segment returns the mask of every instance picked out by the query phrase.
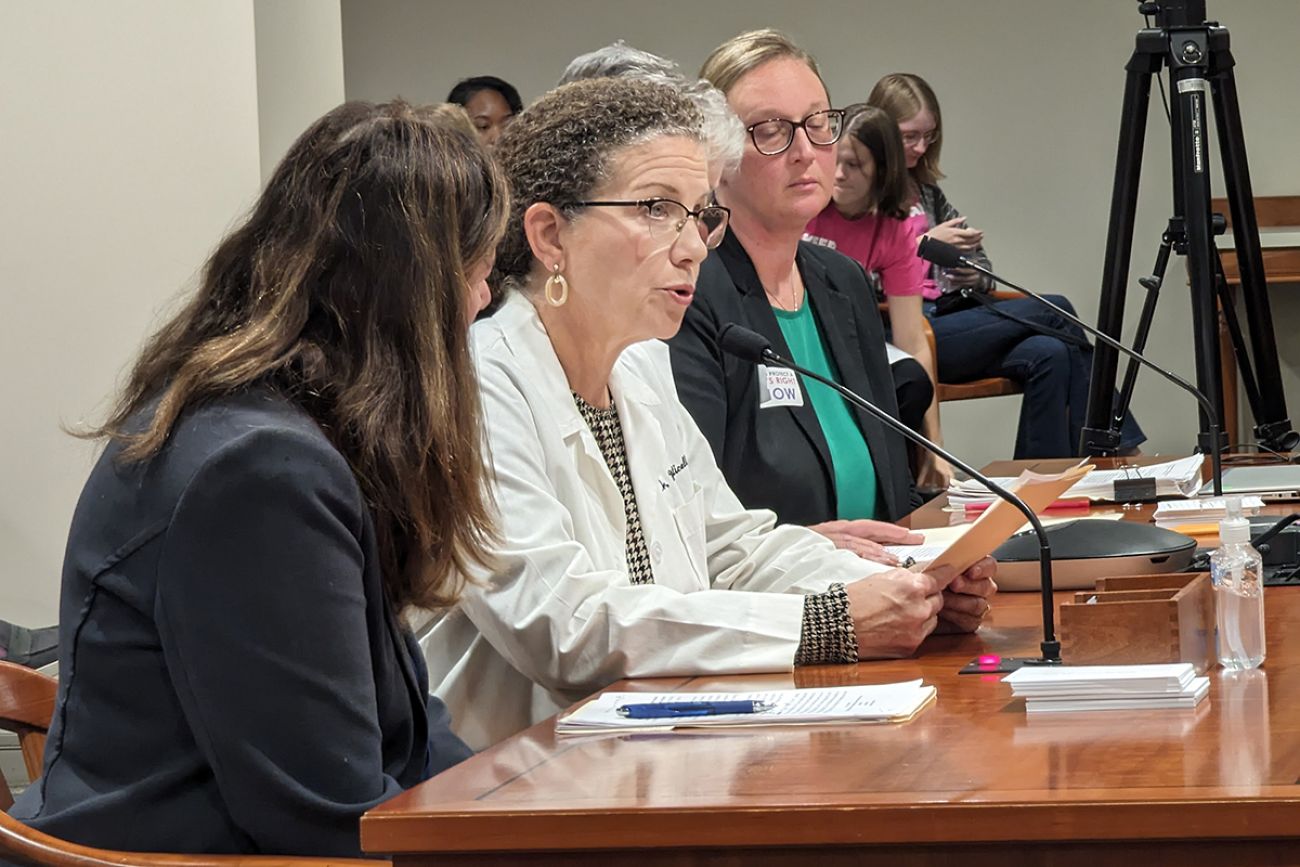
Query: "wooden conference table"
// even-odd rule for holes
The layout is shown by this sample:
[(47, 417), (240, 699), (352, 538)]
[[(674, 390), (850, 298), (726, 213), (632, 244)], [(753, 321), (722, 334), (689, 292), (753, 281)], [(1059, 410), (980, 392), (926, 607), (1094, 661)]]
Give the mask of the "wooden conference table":
[[(975, 635), (931, 637), (914, 659), (801, 669), (792, 674), (720, 678), (672, 678), (619, 684), (617, 688), (691, 691), (881, 683), (920, 678), (938, 687), (938, 702), (902, 725), (758, 729), (694, 734), (557, 737), (550, 721), (532, 727), (369, 812), (362, 820), (362, 846), (368, 853), (391, 854), (398, 865), (704, 865), (1021, 865), (1095, 865), (1115, 863), (1251, 865), (1300, 863), (1300, 649), (1288, 642), (1288, 631), (1300, 618), (1300, 588), (1270, 588), (1266, 598), (1268, 655), (1264, 670), (1231, 677), (1212, 672), (1210, 696), (1195, 710), (1062, 714), (1031, 718), (995, 675), (958, 676), (957, 669), (977, 654), (1036, 655), (1041, 634), (1040, 608), (1035, 594), (1000, 594), (983, 628)], [(933, 504), (911, 516), (916, 527), (948, 523), (948, 515)], [(1137, 520), (1149, 507), (1125, 515)]]

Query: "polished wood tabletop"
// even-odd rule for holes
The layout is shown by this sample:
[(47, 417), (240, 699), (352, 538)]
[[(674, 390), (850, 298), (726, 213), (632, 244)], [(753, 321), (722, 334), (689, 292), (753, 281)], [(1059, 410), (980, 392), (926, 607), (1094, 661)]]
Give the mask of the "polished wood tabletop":
[[(368, 853), (393, 855), (398, 864), (842, 864), (1039, 864), (1095, 866), (1140, 857), (1151, 863), (1238, 865), (1300, 863), (1300, 653), (1287, 640), (1300, 615), (1300, 588), (1270, 588), (1266, 595), (1268, 660), (1262, 670), (1229, 676), (1212, 671), (1210, 695), (1197, 709), (1030, 715), (996, 675), (958, 675), (958, 669), (978, 654), (1035, 655), (1042, 634), (1037, 595), (1000, 593), (984, 626), (975, 635), (930, 637), (912, 659), (804, 668), (788, 674), (644, 680), (614, 685), (617, 689), (695, 691), (885, 683), (920, 678), (937, 687), (937, 701), (907, 724), (768, 728), (648, 735), (557, 736), (549, 720), (510, 738), (368, 813), (362, 820), (362, 845)], [(918, 527), (948, 520), (936, 504), (913, 515)]]

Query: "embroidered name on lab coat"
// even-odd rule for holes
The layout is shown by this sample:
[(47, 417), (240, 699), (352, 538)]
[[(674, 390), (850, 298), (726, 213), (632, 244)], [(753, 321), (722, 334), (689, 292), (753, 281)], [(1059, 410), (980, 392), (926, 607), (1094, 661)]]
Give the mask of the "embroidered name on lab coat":
[(759, 365), (757, 369), (759, 377), (760, 408), (799, 406), (804, 404), (803, 393), (796, 373), (788, 369)]
[[(688, 462), (687, 457), (683, 454), (679, 462), (673, 464), (667, 470), (667, 474), (670, 480), (675, 481), (677, 476), (688, 467)], [(670, 486), (670, 481), (666, 481), (662, 477), (657, 480), (661, 486), (661, 490), (667, 490)]]

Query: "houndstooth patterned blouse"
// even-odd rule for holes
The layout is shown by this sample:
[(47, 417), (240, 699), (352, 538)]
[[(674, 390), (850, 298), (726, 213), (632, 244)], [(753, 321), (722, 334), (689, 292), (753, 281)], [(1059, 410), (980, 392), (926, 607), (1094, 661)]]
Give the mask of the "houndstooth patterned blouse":
[[(654, 584), (653, 571), (627, 466), (626, 445), (616, 407), (613, 403), (606, 409), (597, 408), (574, 392), (573, 399), (584, 421), (592, 432), (623, 499), (626, 522), (626, 556), (630, 581), (634, 584)], [(802, 615), (801, 636), (794, 660), (797, 665), (857, 662), (858, 646), (844, 585), (836, 584), (825, 592), (806, 596)]]
[(593, 434), (623, 499), (626, 522), (626, 555), (629, 577), (633, 584), (654, 584), (653, 571), (627, 466), (625, 443), (616, 407), (612, 401), (608, 409), (597, 408), (575, 392), (573, 396), (580, 413)]

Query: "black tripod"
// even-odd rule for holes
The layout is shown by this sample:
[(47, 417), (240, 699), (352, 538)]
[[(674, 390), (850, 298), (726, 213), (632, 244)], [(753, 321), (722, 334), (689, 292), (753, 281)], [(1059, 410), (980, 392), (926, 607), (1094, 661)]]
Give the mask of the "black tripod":
[[(1135, 51), (1128, 62), (1097, 328), (1117, 339), (1121, 333), (1152, 77), (1168, 66), (1171, 89), (1170, 111), (1174, 214), (1163, 237), (1153, 276), (1140, 281), (1149, 292), (1140, 318), (1135, 349), (1142, 352), (1170, 251), (1187, 256), (1190, 281), (1197, 385), (1223, 418), (1223, 394), (1215, 299), (1220, 298), (1254, 418), (1256, 439), (1267, 448), (1289, 452), (1300, 440), (1288, 419), (1268, 299), (1227, 28), (1205, 20), (1206, 0), (1162, 0), (1140, 4), (1140, 13), (1155, 16), (1155, 25), (1138, 32)], [(1117, 352), (1101, 343), (1095, 351), (1081, 451), (1092, 456), (1113, 455), (1118, 447), (1120, 424), (1131, 399), (1137, 370), (1130, 360), (1122, 390), (1116, 395)], [(1252, 351), (1248, 350), (1228, 292), (1213, 235), (1223, 229), (1211, 216), (1207, 97), (1212, 98)], [(1227, 445), (1223, 431), (1214, 443), (1207, 416), (1201, 411), (1197, 449), (1204, 452)]]

